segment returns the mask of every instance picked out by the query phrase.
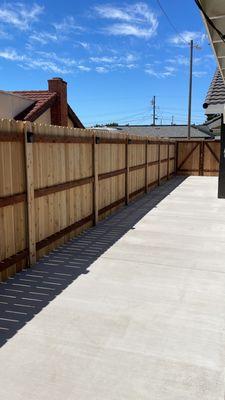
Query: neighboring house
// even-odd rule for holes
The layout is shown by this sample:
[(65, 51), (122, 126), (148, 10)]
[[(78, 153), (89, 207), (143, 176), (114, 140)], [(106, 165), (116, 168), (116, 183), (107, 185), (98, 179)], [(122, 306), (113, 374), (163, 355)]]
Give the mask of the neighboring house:
[(203, 126), (207, 128), (214, 137), (220, 136), (221, 130), (221, 115), (216, 115), (211, 119), (206, 122), (205, 122)]
[[(120, 125), (110, 128), (111, 127), (93, 128), (94, 129), (105, 129), (109, 130), (125, 132), (131, 135), (150, 136), (158, 137), (176, 139), (178, 138), (183, 139), (187, 139), (188, 129), (187, 125), (158, 125), (154, 126), (150, 125)], [(211, 139), (212, 137), (208, 128), (203, 126), (191, 126), (191, 138), (207, 139)]]
[(13, 92), (0, 91), (0, 118), (13, 118), (11, 119), (40, 123), (80, 128), (84, 128), (84, 126), (70, 106), (67, 101), (67, 83), (60, 78), (53, 78), (48, 81), (48, 90), (28, 91), (11, 91)]

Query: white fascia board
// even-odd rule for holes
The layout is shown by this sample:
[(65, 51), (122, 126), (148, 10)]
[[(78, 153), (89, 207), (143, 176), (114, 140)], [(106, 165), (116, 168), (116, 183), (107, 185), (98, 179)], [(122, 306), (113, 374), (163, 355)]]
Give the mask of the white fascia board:
[(224, 111), (224, 105), (222, 104), (214, 104), (216, 105), (210, 104), (205, 111), (206, 116), (207, 115), (214, 114), (222, 114)]

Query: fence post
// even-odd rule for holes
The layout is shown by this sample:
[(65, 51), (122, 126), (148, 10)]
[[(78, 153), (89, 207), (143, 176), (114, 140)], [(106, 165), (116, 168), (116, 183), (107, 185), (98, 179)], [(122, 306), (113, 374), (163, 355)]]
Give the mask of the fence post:
[(177, 175), (178, 169), (178, 163), (179, 147), (179, 143), (180, 142), (176, 141), (175, 149), (175, 153), (174, 155), (175, 159), (174, 166), (174, 171), (175, 175)]
[(126, 138), (125, 151), (125, 166), (126, 170), (125, 183), (125, 191), (126, 205), (130, 204), (129, 203), (129, 176), (130, 172), (129, 167), (129, 145), (130, 141), (129, 137)]
[(24, 124), (25, 159), (26, 179), (27, 201), (27, 215), (28, 237), (29, 264), (29, 267), (36, 263), (36, 251), (35, 218), (35, 213), (34, 190), (34, 181), (33, 158), (33, 134), (31, 130), (32, 129), (28, 130), (27, 124)]
[(168, 141), (167, 150), (167, 180), (169, 180), (170, 170), (170, 145)]
[(204, 143), (205, 142), (201, 141), (200, 146), (199, 162), (199, 175), (202, 176), (204, 175)]
[(160, 143), (159, 141), (158, 146), (158, 187), (160, 184), (160, 176), (161, 170), (160, 172), (161, 158)]
[(146, 140), (145, 149), (145, 165), (146, 163), (145, 168), (145, 193), (148, 193), (148, 139)]
[(95, 226), (98, 222), (98, 218), (99, 198), (99, 190), (98, 171), (98, 147), (99, 139), (95, 134), (93, 137), (93, 174), (94, 178), (93, 187), (93, 206), (94, 220), (94, 224)]

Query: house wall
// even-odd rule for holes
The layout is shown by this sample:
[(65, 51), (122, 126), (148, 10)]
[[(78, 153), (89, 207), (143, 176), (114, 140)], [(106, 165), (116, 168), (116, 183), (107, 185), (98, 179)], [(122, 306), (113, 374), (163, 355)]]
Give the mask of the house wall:
[[(33, 122), (37, 123), (42, 124), (47, 124), (51, 125), (51, 112), (49, 108), (46, 112), (45, 112), (38, 118)], [(71, 119), (68, 116), (68, 127), (70, 128), (74, 128), (74, 125)]]
[(50, 108), (46, 111), (39, 117), (33, 122), (37, 123), (42, 124), (47, 124), (51, 125), (51, 115)]
[(205, 113), (206, 115), (215, 114), (222, 114), (224, 111), (224, 104), (211, 104), (206, 108)]
[(20, 96), (5, 92), (1, 91), (0, 92), (0, 118), (7, 118), (12, 119), (21, 112), (28, 107), (34, 103), (35, 102), (24, 98)]
[(68, 117), (68, 127), (70, 128), (74, 128), (74, 125), (71, 119)]

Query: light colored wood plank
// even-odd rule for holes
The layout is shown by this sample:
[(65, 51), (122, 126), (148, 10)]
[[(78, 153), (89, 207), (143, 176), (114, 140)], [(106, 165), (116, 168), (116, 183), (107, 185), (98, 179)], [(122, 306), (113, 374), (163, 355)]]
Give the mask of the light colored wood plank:
[(27, 132), (29, 128), (31, 129), (28, 124), (24, 124), (25, 146), (26, 172), (27, 194), (27, 204), (28, 226), (28, 238), (29, 260), (29, 265), (32, 266), (36, 261), (36, 245), (35, 224), (35, 213), (34, 190), (34, 182), (33, 159), (33, 143), (28, 143), (27, 138)]

